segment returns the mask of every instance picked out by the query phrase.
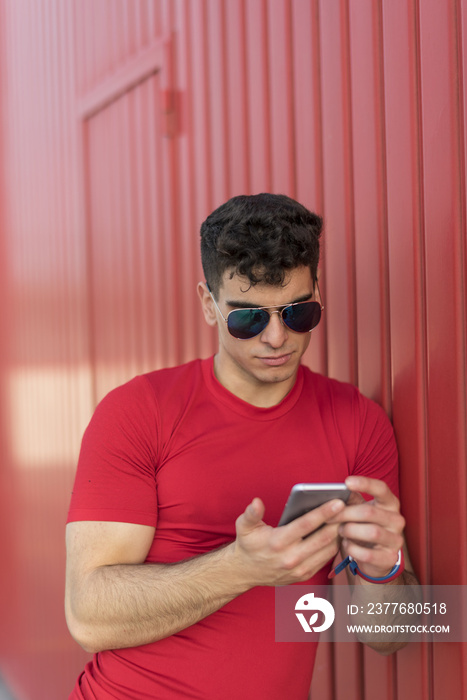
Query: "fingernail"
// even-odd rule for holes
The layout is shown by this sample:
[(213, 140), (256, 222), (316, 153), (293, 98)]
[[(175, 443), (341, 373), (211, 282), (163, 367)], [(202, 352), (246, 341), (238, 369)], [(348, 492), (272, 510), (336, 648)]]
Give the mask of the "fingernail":
[(335, 500), (332, 505), (332, 511), (335, 512), (342, 510), (345, 504), (344, 503), (342, 500)]

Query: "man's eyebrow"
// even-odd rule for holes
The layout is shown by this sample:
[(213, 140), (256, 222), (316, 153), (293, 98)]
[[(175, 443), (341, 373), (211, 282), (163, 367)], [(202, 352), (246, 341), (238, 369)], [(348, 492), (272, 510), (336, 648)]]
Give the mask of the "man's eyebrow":
[[(225, 303), (228, 306), (235, 309), (244, 309), (271, 308), (275, 307), (267, 307), (243, 301), (231, 300), (226, 300)], [(276, 305), (279, 307), (283, 307), (288, 306), (291, 304), (303, 302), (308, 301), (313, 298), (313, 293), (308, 293), (310, 294), (303, 295), (293, 300), (281, 305)]]

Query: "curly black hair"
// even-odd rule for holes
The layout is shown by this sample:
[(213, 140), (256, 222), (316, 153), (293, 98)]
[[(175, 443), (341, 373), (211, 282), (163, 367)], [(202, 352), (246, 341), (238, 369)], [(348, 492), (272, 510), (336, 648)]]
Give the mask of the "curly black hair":
[(300, 266), (309, 266), (314, 283), (316, 279), (319, 259), (319, 240), (322, 229), (322, 218), (286, 195), (263, 193), (254, 195), (241, 195), (232, 198), (212, 212), (201, 226), (201, 256), (203, 269), (207, 284), (217, 299), (225, 270), (230, 270), (232, 278), (235, 274), (247, 277), (252, 286), (262, 283), (278, 286), (284, 283), (286, 272)]

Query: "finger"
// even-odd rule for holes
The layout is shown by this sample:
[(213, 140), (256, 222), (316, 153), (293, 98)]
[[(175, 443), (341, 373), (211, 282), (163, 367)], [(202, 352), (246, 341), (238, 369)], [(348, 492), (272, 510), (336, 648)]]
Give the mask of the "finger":
[(294, 569), (293, 574), (295, 581), (305, 581), (309, 579), (313, 576), (329, 562), (334, 559), (338, 551), (338, 547), (337, 542), (333, 541), (302, 560)]
[(401, 530), (405, 527), (405, 520), (399, 511), (388, 510), (377, 506), (373, 503), (363, 502), (365, 503), (353, 506), (348, 506), (342, 511), (336, 514), (329, 522), (356, 522), (375, 523), (388, 528), (394, 531)]
[(354, 505), (362, 503), (365, 503), (366, 501), (362, 495), (358, 492), (351, 492), (349, 497), (346, 503), (349, 507), (349, 505)]
[(261, 523), (264, 516), (265, 510), (264, 504), (260, 498), (254, 498), (252, 502), (247, 507), (244, 512), (238, 517), (236, 523), (238, 534), (246, 534), (257, 527)]
[(392, 492), (384, 481), (361, 476), (351, 475), (345, 481), (346, 486), (353, 492), (362, 492), (374, 497), (376, 503), (385, 508), (397, 510), (399, 509), (399, 502), (397, 498)]
[(315, 573), (328, 562), (335, 557), (339, 549), (340, 539), (337, 534), (337, 526), (325, 525), (317, 531), (308, 537), (301, 539), (288, 547), (286, 551), (286, 555), (282, 561), (282, 565), (285, 571), (288, 571), (290, 576), (294, 577), (301, 580), (305, 580)]
[(403, 546), (403, 538), (401, 532), (394, 532), (388, 529), (375, 524), (346, 523), (339, 526), (338, 533), (343, 539), (351, 541), (361, 546), (370, 547), (380, 547), (392, 549), (397, 551)]
[(284, 546), (308, 536), (308, 535), (316, 530), (326, 523), (345, 507), (343, 501), (339, 499), (334, 499), (316, 508), (286, 525), (276, 528), (277, 540)]
[(337, 552), (341, 542), (341, 538), (338, 532), (339, 525), (335, 524), (331, 525), (325, 524), (319, 528), (308, 536), (301, 539), (297, 544), (295, 550), (301, 558), (309, 557), (315, 553), (325, 549), (330, 546), (336, 549)]
[(361, 494), (355, 492), (351, 492), (350, 496), (345, 505), (346, 507), (339, 511), (328, 520), (329, 523), (341, 522), (345, 522), (351, 518), (349, 514), (350, 513), (349, 508), (352, 506), (365, 504), (370, 503), (365, 500)]

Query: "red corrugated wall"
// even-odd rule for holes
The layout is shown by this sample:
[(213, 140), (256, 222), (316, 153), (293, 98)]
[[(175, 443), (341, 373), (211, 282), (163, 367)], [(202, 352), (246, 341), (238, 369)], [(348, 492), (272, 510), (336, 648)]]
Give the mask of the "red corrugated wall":
[[(0, 522), (2, 574), (0, 578), (0, 670), (20, 700), (63, 700), (86, 658), (70, 638), (63, 619), (64, 523), (81, 435), (97, 401), (107, 390), (136, 373), (209, 355), (215, 348), (214, 335), (204, 326), (194, 288), (200, 276), (198, 229), (206, 214), (231, 195), (262, 191), (286, 192), (323, 214), (326, 224), (321, 283), (326, 311), (306, 359), (313, 368), (354, 383), (384, 406), (393, 419), (401, 454), (401, 493), (412, 557), (422, 583), (467, 585), (466, 388), (466, 235), (465, 123), (467, 28), (467, 0), (35, 0), (3, 0), (0, 4), (1, 406)], [(355, 644), (321, 645), (312, 694), (321, 700), (461, 700), (467, 697), (466, 644), (412, 645), (389, 660)]]

